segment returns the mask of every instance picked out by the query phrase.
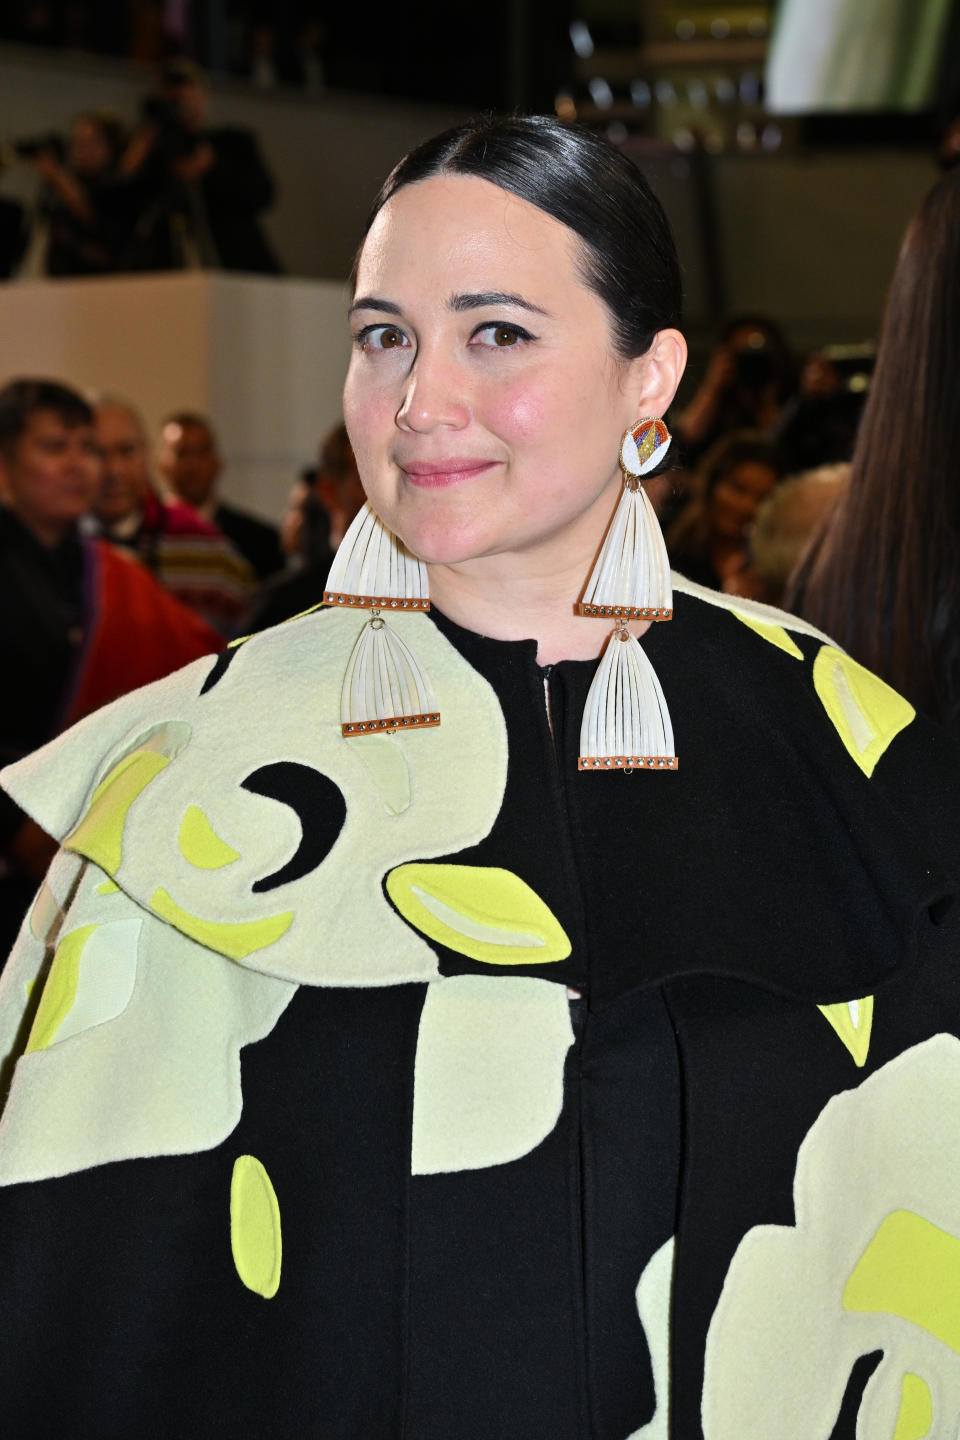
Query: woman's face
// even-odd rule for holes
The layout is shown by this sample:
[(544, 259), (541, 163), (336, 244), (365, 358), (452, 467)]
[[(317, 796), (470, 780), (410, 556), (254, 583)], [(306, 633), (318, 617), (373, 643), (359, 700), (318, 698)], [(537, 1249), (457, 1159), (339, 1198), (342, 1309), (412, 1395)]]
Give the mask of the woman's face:
[(680, 376), (648, 357), (626, 364), (615, 358), (607, 309), (578, 273), (576, 238), (569, 229), (527, 202), (482, 179), (457, 175), (432, 178), (401, 189), (380, 211), (362, 249), (351, 318), (354, 346), (343, 399), (345, 419), (368, 498), (381, 518), (419, 557), (444, 564), (588, 539), (592, 550), (610, 512), (619, 482), (618, 453), (622, 432), (642, 414), (662, 414)]
[(755, 517), (760, 504), (774, 488), (779, 475), (773, 466), (757, 461), (744, 460), (735, 466), (715, 484), (710, 503), (710, 517), (714, 533), (725, 539), (742, 540)]

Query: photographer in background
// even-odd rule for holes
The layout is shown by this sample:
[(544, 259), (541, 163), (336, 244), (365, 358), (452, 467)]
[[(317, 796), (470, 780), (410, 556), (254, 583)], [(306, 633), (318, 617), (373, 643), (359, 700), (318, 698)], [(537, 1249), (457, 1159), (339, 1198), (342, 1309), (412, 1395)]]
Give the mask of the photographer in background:
[(120, 120), (110, 113), (91, 111), (80, 114), (73, 123), (68, 146), (55, 134), (15, 141), (12, 148), (19, 159), (32, 166), (44, 184), (35, 218), (47, 228), (43, 269), (49, 275), (66, 276), (109, 274), (127, 268), (135, 218), (136, 199), (117, 172), (125, 138)]
[(779, 423), (784, 406), (796, 390), (795, 364), (780, 326), (766, 316), (745, 314), (730, 318), (723, 327), (700, 386), (683, 412), (673, 415), (673, 429), (681, 438), (685, 460), (692, 465), (720, 438), (731, 431), (745, 428), (771, 434)]
[(785, 407), (776, 435), (785, 472), (794, 476), (823, 467), (845, 463), (852, 458), (860, 418), (869, 388), (874, 359), (873, 345), (867, 343), (859, 345), (829, 346), (808, 355), (801, 369), (797, 394)]
[[(0, 195), (0, 280), (6, 280), (13, 274), (20, 262), (25, 251), (29, 233), (25, 208), (20, 202), (4, 195)], [(0, 159), (0, 172), (4, 166)]]
[(133, 135), (121, 162), (121, 172), (140, 187), (142, 205), (135, 265), (136, 269), (172, 269), (198, 264), (254, 273), (278, 273), (281, 268), (257, 219), (274, 201), (274, 184), (251, 131), (238, 127), (205, 127), (209, 95), (201, 71), (189, 61), (175, 60), (163, 67), (156, 90), (145, 98), (142, 108), (143, 122)]

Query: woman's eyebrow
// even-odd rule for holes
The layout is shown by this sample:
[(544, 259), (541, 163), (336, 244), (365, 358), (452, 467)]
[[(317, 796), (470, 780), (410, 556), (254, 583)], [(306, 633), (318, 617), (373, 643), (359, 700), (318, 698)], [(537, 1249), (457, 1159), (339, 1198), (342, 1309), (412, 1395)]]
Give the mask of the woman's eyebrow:
[[(447, 308), (457, 314), (476, 309), (500, 306), (509, 306), (547, 317), (550, 312), (512, 292), (486, 291), (453, 294), (447, 302)], [(372, 296), (361, 296), (353, 302), (348, 311), (351, 315), (358, 310), (366, 310), (398, 316), (402, 315), (402, 308), (396, 301)]]
[(518, 295), (509, 292), (489, 291), (490, 292), (462, 293), (451, 296), (447, 303), (448, 308), (456, 313), (493, 306), (510, 306), (547, 317), (547, 311)]
[(348, 315), (352, 315), (356, 311), (362, 309), (397, 315), (402, 313), (401, 308), (396, 302), (371, 296), (362, 296), (353, 302), (348, 311)]

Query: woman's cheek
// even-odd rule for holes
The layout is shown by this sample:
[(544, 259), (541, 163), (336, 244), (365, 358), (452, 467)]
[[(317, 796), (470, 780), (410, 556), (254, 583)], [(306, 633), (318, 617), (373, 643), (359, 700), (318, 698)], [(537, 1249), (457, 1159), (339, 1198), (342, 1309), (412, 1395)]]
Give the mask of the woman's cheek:
[(372, 367), (366, 366), (362, 376), (356, 374), (352, 364), (345, 382), (343, 398), (344, 417), (349, 433), (354, 426), (358, 432), (383, 426), (385, 420), (392, 422), (400, 403), (396, 395), (396, 386), (389, 383), (389, 376), (370, 373)]
[(488, 397), (484, 407), (483, 425), (485, 429), (499, 436), (509, 444), (517, 443), (526, 445), (542, 437), (546, 443), (551, 443), (555, 410), (555, 401), (546, 386), (537, 385), (518, 379), (506, 383), (492, 396)]
[(365, 491), (369, 495), (376, 486), (377, 474), (387, 467), (390, 445), (395, 435), (396, 405), (382, 387), (358, 386), (350, 384), (349, 376), (343, 399), (344, 421)]

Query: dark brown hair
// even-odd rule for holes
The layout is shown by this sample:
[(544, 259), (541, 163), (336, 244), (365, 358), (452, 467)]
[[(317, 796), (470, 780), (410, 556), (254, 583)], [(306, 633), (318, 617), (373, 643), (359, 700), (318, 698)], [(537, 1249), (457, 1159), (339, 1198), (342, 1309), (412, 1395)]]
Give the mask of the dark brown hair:
[(592, 131), (545, 116), (484, 117), (447, 131), (419, 145), (399, 162), (382, 186), (368, 218), (364, 238), (382, 206), (402, 187), (439, 175), (459, 174), (483, 178), (533, 205), (570, 228), (581, 241), (580, 263), (584, 280), (607, 306), (620, 359), (630, 360), (647, 352), (657, 331), (680, 324), (682, 290), (679, 263), (671, 231), (663, 209), (642, 173), (623, 153)]
[(960, 677), (960, 198), (960, 172), (948, 172), (928, 194), (906, 232), (890, 287), (872, 385), (859, 429), (849, 484), (798, 572), (796, 589), (802, 614), (903, 693), (916, 707), (941, 720), (949, 719), (960, 698), (952, 695)]
[(60, 382), (43, 378), (20, 378), (0, 388), (0, 452), (8, 456), (13, 453), (32, 416), (39, 412), (52, 412), (69, 428), (93, 425), (93, 412), (90, 406), (78, 392)]

